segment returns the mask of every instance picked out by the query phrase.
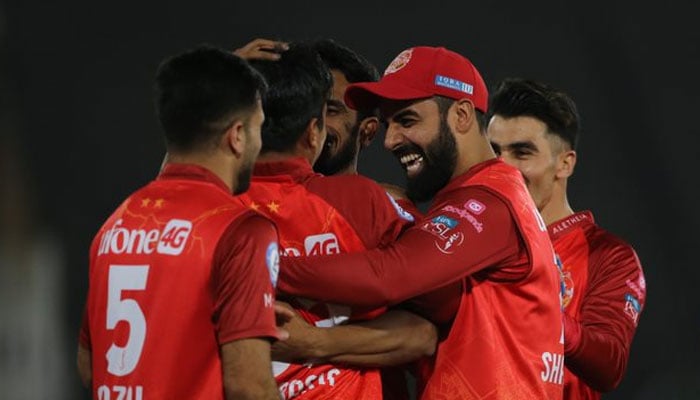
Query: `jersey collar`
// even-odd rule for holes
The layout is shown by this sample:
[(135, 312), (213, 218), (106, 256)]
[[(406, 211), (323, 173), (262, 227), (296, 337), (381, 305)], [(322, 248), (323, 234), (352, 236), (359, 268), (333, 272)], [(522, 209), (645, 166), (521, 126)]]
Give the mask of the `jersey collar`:
[(308, 160), (302, 157), (291, 157), (284, 160), (268, 162), (256, 162), (253, 173), (254, 180), (274, 180), (287, 179), (298, 182), (302, 181), (316, 175), (321, 175), (314, 172)]
[(160, 172), (157, 179), (160, 180), (167, 180), (184, 179), (198, 181), (202, 181), (214, 184), (230, 194), (232, 190), (219, 177), (209, 170), (199, 165), (189, 164), (167, 163)]
[(551, 239), (554, 240), (564, 235), (570, 231), (578, 227), (582, 227), (590, 224), (594, 224), (594, 218), (591, 212), (587, 210), (584, 210), (573, 214), (554, 222), (548, 226), (548, 231)]

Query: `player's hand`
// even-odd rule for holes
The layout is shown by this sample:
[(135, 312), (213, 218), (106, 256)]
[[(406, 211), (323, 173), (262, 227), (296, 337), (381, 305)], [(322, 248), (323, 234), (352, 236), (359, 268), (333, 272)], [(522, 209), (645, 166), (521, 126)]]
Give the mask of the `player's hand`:
[(395, 200), (409, 200), (403, 188), (389, 183), (379, 183), (389, 195)]
[(310, 350), (313, 346), (314, 338), (320, 328), (317, 328), (307, 323), (300, 315), (295, 312), (289, 304), (277, 300), (275, 307), (276, 312), (280, 310), (278, 314), (278, 325), (280, 320), (279, 316), (283, 316), (283, 323), (278, 327), (289, 335), (286, 339), (277, 341), (273, 344), (271, 353), (273, 361), (294, 362), (303, 362), (312, 357)]
[(581, 324), (572, 317), (565, 312), (563, 315), (564, 343), (564, 347), (565, 355), (570, 354), (579, 346), (581, 339)]
[(279, 59), (281, 53), (289, 49), (289, 45), (284, 42), (258, 38), (233, 51), (234, 54), (246, 60), (270, 60), (275, 61)]
[(287, 330), (283, 328), (286, 324), (290, 322), (292, 318), (296, 317), (296, 314), (289, 304), (280, 301), (276, 301), (274, 305), (274, 309), (276, 320), (277, 331), (277, 335), (279, 340), (287, 340), (291, 334)]

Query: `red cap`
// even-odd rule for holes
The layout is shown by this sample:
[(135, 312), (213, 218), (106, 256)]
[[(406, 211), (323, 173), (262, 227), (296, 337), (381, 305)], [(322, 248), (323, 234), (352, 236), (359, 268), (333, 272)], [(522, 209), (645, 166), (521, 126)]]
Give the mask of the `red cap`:
[(443, 47), (428, 47), (422, 46), (407, 49), (401, 52), (390, 64), (386, 69), (382, 78), (377, 82), (354, 83), (348, 86), (344, 96), (345, 102), (352, 109), (364, 109), (375, 108), (382, 98), (394, 100), (410, 100), (431, 97), (435, 95), (439, 95), (457, 100), (465, 98), (470, 100), (476, 109), (486, 113), (488, 104), (488, 90), (480, 74), (474, 65), (466, 58)]

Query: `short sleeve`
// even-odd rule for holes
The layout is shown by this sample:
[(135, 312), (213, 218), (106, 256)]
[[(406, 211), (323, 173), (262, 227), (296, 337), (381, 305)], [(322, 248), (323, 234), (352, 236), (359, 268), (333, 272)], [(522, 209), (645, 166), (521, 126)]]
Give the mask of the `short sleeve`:
[(273, 223), (260, 215), (250, 213), (231, 223), (222, 236), (216, 248), (212, 273), (212, 288), (214, 303), (213, 321), (215, 325), (219, 345), (235, 340), (254, 337), (276, 337), (274, 309), (274, 286), (279, 268), (278, 234)]

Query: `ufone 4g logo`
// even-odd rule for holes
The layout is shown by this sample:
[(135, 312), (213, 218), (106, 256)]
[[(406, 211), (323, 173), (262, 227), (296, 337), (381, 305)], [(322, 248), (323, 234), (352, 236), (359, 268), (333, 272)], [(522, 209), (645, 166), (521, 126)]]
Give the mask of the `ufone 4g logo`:
[(339, 245), (337, 237), (332, 233), (326, 233), (324, 234), (313, 235), (305, 237), (304, 243), (306, 255), (320, 255), (339, 254)]
[(155, 252), (159, 254), (172, 255), (176, 256), (182, 253), (192, 229), (192, 224), (190, 221), (178, 219), (172, 219), (161, 229), (153, 229), (149, 230), (141, 229), (129, 229), (122, 226), (123, 220), (119, 218), (112, 227), (106, 230), (102, 236), (98, 250), (98, 255), (107, 254), (151, 254)]

